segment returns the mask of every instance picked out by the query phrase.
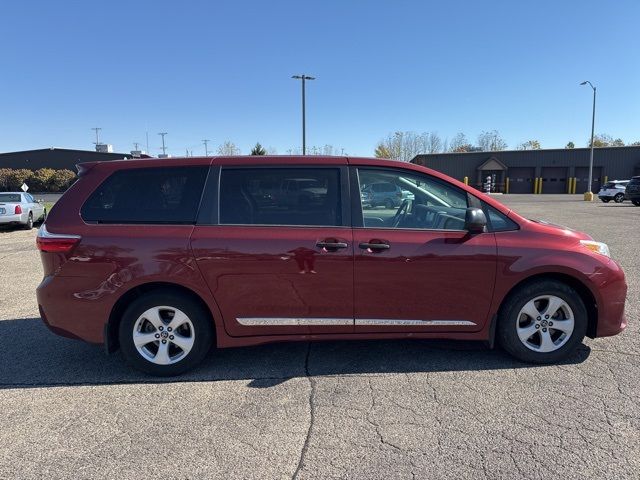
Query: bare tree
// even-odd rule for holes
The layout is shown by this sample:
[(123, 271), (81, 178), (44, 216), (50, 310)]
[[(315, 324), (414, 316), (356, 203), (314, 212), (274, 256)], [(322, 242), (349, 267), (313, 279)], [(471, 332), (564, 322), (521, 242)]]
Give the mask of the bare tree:
[(240, 155), (240, 149), (232, 142), (228, 140), (221, 144), (218, 148), (218, 154), (222, 156), (229, 156)]
[(507, 144), (496, 129), (491, 131), (483, 131), (478, 137), (477, 143), (479, 148), (483, 151), (499, 151), (507, 149)]
[(427, 134), (426, 133), (422, 135), (424, 139), (425, 145), (425, 151), (430, 154), (439, 153), (443, 150), (443, 144), (442, 140), (439, 135), (435, 132), (431, 132)]
[(465, 134), (459, 131), (452, 139), (449, 143), (449, 147), (448, 151), (455, 153), (469, 152), (473, 150), (473, 147), (468, 140)]
[(517, 146), (518, 151), (519, 150), (537, 150), (541, 149), (541, 145), (539, 141), (537, 140), (529, 140), (525, 142), (523, 142)]
[(419, 134), (409, 131), (404, 132), (397, 132), (389, 135), (377, 144), (374, 154), (379, 158), (388, 158), (408, 162), (412, 160), (418, 154), (442, 152), (443, 141), (436, 132)]

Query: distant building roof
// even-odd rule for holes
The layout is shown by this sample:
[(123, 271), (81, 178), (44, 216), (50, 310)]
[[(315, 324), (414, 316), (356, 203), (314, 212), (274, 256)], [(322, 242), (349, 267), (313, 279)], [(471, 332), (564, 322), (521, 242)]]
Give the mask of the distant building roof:
[(107, 161), (133, 158), (130, 153), (116, 153), (98, 152), (90, 150), (82, 150), (58, 148), (47, 148), (13, 152), (0, 153), (0, 168), (14, 168), (12, 169), (24, 168), (32, 170), (36, 170), (40, 168), (65, 169), (75, 171), (75, 165), (79, 163), (93, 161)]

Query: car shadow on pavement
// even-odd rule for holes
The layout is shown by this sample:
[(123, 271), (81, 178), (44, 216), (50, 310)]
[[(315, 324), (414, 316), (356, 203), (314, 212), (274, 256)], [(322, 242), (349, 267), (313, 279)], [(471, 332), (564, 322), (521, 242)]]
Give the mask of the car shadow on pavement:
[[(100, 385), (110, 384), (220, 381), (233, 380), (248, 380), (250, 388), (269, 388), (296, 377), (424, 372), (473, 371), (526, 368), (536, 368), (536, 366), (519, 362), (498, 349), (490, 350), (481, 342), (427, 340), (369, 341), (332, 341), (280, 343), (249, 347), (213, 350), (198, 368), (179, 377), (161, 378), (148, 376), (129, 367), (119, 353), (107, 355), (102, 347), (56, 336), (47, 330), (39, 317), (0, 321), (0, 389), (35, 388), (54, 386)], [(576, 364), (584, 362), (590, 355), (590, 348), (584, 345), (563, 364)]]

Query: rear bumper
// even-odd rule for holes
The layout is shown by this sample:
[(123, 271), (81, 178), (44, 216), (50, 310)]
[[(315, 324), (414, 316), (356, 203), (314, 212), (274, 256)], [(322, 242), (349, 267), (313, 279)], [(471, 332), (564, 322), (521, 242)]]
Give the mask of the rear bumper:
[(96, 301), (90, 295), (86, 295), (87, 290), (87, 278), (81, 277), (57, 277), (51, 276), (45, 276), (36, 290), (37, 300), (42, 320), (49, 329), (56, 334), (70, 338), (80, 339), (92, 343), (103, 343), (104, 324), (107, 323), (110, 310), (106, 308), (103, 302)]
[(28, 213), (21, 214), (5, 215), (0, 215), (0, 225), (9, 224), (13, 224), (17, 223), (26, 224), (28, 219)]

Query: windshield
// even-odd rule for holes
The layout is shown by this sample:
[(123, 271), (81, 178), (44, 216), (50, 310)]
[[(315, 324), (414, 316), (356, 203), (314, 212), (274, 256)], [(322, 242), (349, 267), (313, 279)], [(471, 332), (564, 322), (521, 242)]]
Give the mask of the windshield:
[(20, 203), (21, 201), (20, 194), (8, 193), (0, 193), (0, 202), (5, 202)]

